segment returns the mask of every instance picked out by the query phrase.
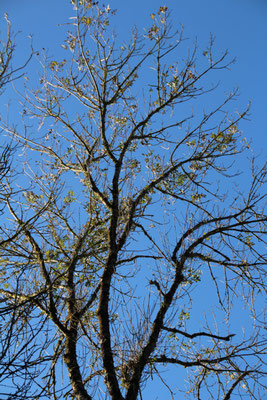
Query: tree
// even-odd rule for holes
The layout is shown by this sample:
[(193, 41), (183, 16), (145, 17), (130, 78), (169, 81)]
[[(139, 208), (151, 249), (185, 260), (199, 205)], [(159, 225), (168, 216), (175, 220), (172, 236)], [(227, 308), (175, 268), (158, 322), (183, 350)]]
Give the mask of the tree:
[[(129, 45), (117, 38), (110, 27), (114, 11), (93, 1), (72, 1), (75, 12), (74, 22), (62, 47), (67, 55), (60, 60), (41, 59), (44, 68), (38, 89), (24, 89), (23, 128), (2, 123), (2, 127), (27, 155), (17, 174), (17, 182), (7, 176), (3, 185), (6, 222), (2, 230), (1, 263), (1, 300), (10, 314), (15, 308), (21, 329), (21, 352), (27, 359), (24, 370), (16, 370), (15, 384), (25, 373), (31, 377), (32, 387), (23, 398), (42, 398), (87, 400), (104, 398), (133, 400), (140, 398), (146, 385), (156, 376), (165, 384), (164, 366), (189, 370), (189, 386), (186, 392), (189, 398), (229, 399), (238, 392), (240, 397), (261, 398), (264, 373), (264, 342), (261, 309), (261, 297), (265, 290), (264, 282), (266, 258), (263, 253), (265, 217), (263, 211), (264, 195), (261, 188), (266, 172), (252, 161), (250, 185), (246, 194), (234, 186), (236, 174), (233, 161), (249, 147), (238, 126), (248, 111), (231, 113), (226, 110), (237, 93), (232, 93), (211, 110), (199, 111), (197, 104), (214, 91), (207, 83), (210, 75), (228, 67), (227, 52), (216, 58), (213, 54), (213, 41), (203, 54), (206, 61), (197, 61), (198, 51), (195, 47), (184, 62), (180, 52), (183, 42), (181, 33), (172, 31), (166, 6), (151, 15), (151, 25), (141, 37), (135, 30)], [(253, 327), (241, 337), (232, 327), (232, 311), (241, 300), (253, 320)], [(199, 287), (209, 288), (210, 301), (216, 308), (217, 326), (210, 308), (198, 327), (191, 320), (191, 314), (201, 301)], [(168, 387), (172, 398), (176, 388)], [(70, 377), (61, 379), (62, 371)], [(194, 104), (198, 112), (192, 114)]]
[[(1, 385), (0, 394), (2, 399), (6, 394), (10, 400), (18, 397), (23, 398), (29, 387), (31, 377), (27, 373), (27, 365), (28, 355), (32, 350), (31, 339), (31, 335), (25, 336), (24, 318), (23, 314), (27, 308), (17, 307), (17, 298), (13, 297), (12, 302), (8, 302), (5, 296), (1, 292), (0, 323), (0, 334), (1, 338), (0, 349), (0, 381)], [(6, 38), (0, 41), (0, 94), (2, 95), (7, 86), (12, 81), (14, 81), (23, 76), (23, 70), (31, 59), (32, 53), (21, 67), (13, 67), (12, 64), (15, 48), (15, 43), (14, 36), (11, 31), (10, 22), (7, 15), (4, 16), (7, 24), (7, 31)], [(11, 167), (12, 159), (16, 149), (14, 143), (8, 143), (2, 135), (0, 147), (0, 185), (1, 189), (0, 200), (0, 215), (6, 217), (4, 207), (6, 200), (5, 193), (7, 190), (6, 182), (14, 177)], [(19, 230), (7, 238), (5, 229), (0, 225), (0, 239), (1, 253), (9, 241), (13, 242), (19, 234)], [(0, 274), (2, 283), (8, 275), (8, 271), (5, 270), (5, 265), (1, 264), (1, 269)], [(2, 391), (5, 386), (8, 380), (7, 390), (4, 394)], [(8, 285), (4, 282), (4, 289)]]
[[(9, 19), (5, 16), (7, 23), (8, 30), (7, 33), (7, 41), (1, 41), (0, 44), (0, 94), (4, 89), (5, 85), (9, 83), (11, 76), (11, 69), (10, 67), (12, 56), (14, 49), (14, 45), (12, 41)], [(9, 170), (9, 162), (11, 154), (11, 150), (10, 146), (1, 147), (2, 151), (0, 158), (0, 179), (2, 180)]]

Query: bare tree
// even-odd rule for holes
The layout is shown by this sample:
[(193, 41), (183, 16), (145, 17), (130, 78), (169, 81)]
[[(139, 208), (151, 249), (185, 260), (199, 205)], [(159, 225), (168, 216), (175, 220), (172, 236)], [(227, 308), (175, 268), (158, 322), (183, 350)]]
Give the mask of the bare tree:
[[(227, 53), (214, 58), (212, 43), (200, 56), (196, 47), (184, 58), (182, 34), (171, 29), (166, 6), (151, 15), (151, 25), (141, 36), (134, 30), (129, 44), (117, 38), (110, 27), (114, 11), (95, 2), (74, 0), (73, 5), (76, 14), (63, 46), (67, 55), (61, 60), (41, 59), (44, 66), (39, 88), (25, 90), (22, 117), (23, 129), (2, 123), (2, 127), (25, 151), (25, 161), (18, 176), (17, 185), (6, 177), (4, 192), (7, 220), (2, 232), (1, 262), (2, 270), (1, 298), (9, 312), (15, 307), (17, 321), (22, 326), (21, 352), (28, 357), (27, 369), (32, 383), (30, 398), (69, 399), (83, 400), (109, 398), (116, 400), (140, 400), (147, 384), (156, 376), (168, 388), (170, 399), (178, 389), (193, 399), (209, 398), (226, 400), (238, 393), (241, 398), (263, 399), (264, 347), (261, 301), (265, 288), (264, 223), (262, 186), (266, 171), (251, 163), (251, 181), (246, 192), (235, 185), (237, 175), (234, 162), (248, 147), (237, 124), (249, 111), (230, 113), (228, 109), (237, 92), (219, 102), (213, 87), (208, 85), (210, 75), (228, 68)], [(241, 335), (233, 328), (232, 309), (242, 302), (254, 325)], [(187, 370), (189, 386), (185, 390), (181, 382), (170, 387), (165, 367)], [(200, 327), (190, 317), (205, 295), (210, 297), (210, 307), (200, 317)], [(214, 95), (213, 108), (200, 109), (210, 94)], [(14, 383), (18, 383), (24, 371), (20, 369)], [(28, 346), (28, 334), (35, 338)]]
[[(14, 56), (15, 47), (15, 43), (14, 36), (11, 30), (11, 25), (7, 14), (5, 14), (5, 18), (7, 26), (7, 31), (6, 38), (0, 39), (0, 94), (2, 94), (8, 84), (15, 81), (23, 76), (23, 71), (31, 59), (33, 54), (32, 49), (30, 55), (26, 60), (23, 65), (15, 68), (12, 65), (12, 60)], [(11, 144), (3, 144), (4, 142), (3, 137), (1, 137), (0, 150), (1, 148), (0, 163), (0, 179), (2, 183), (3, 179), (10, 170), (10, 166), (12, 155), (12, 150), (14, 150)]]
[[(8, 30), (7, 33), (7, 39), (5, 42), (4, 40), (0, 41), (0, 91), (4, 90), (5, 85), (9, 83), (11, 75), (11, 62), (12, 56), (14, 49), (14, 45), (12, 41), (11, 31), (10, 28), (10, 24), (7, 16), (5, 16), (7, 23)], [(0, 158), (0, 179), (2, 180), (8, 172), (10, 167), (11, 147), (7, 145), (3, 147), (1, 142), (1, 150), (2, 150)]]
[[(27, 373), (29, 361), (33, 350), (35, 346), (32, 343), (34, 338), (30, 330), (30, 324), (25, 328), (25, 311), (31, 306), (25, 304), (24, 308), (19, 307), (17, 297), (13, 297), (11, 303), (1, 292), (0, 299), (0, 334), (1, 338), (0, 345), (0, 397), (9, 399), (26, 398), (32, 376)], [(14, 58), (15, 44), (14, 36), (11, 31), (10, 22), (6, 14), (7, 30), (6, 38), (0, 41), (0, 94), (2, 95), (7, 86), (10, 82), (19, 78), (23, 75), (23, 69), (31, 59), (31, 54), (22, 67), (13, 67), (12, 62)], [(6, 138), (1, 131), (0, 158), (0, 214), (2, 218), (1, 223), (6, 216), (5, 211), (6, 198), (5, 194), (8, 188), (5, 184), (15, 177), (12, 168), (12, 159), (15, 152), (15, 144), (11, 142), (7, 143)], [(0, 224), (0, 239), (1, 253), (9, 241), (13, 242), (20, 233), (13, 231), (15, 233), (7, 239), (5, 227)], [(2, 285), (2, 279), (8, 277), (12, 280), (12, 276), (6, 268), (5, 264), (1, 263), (0, 277)], [(4, 282), (4, 289), (8, 285)]]

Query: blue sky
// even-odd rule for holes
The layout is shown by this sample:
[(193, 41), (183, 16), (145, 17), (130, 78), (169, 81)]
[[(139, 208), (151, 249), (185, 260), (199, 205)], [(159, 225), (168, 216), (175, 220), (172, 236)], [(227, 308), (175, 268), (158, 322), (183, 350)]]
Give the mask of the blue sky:
[[(184, 36), (189, 38), (187, 47), (191, 47), (196, 37), (200, 48), (205, 48), (212, 33), (215, 38), (215, 48), (219, 52), (229, 49), (230, 58), (236, 58), (236, 63), (232, 65), (230, 73), (223, 73), (221, 77), (221, 88), (225, 93), (238, 85), (240, 91), (240, 95), (234, 107), (242, 109), (251, 99), (252, 105), (248, 121), (242, 123), (242, 128), (246, 137), (251, 140), (255, 155), (260, 154), (262, 158), (266, 141), (266, 125), (267, 53), (267, 0), (226, 0), (222, 1), (202, 0), (181, 1), (169, 0), (162, 1), (156, 0), (143, 1), (139, 0), (133, 1), (110, 0), (110, 6), (119, 10), (114, 23), (117, 33), (126, 37), (134, 23), (140, 30), (150, 22), (149, 15), (165, 4), (172, 13), (173, 26), (184, 26)], [(4, 13), (8, 13), (14, 32), (21, 31), (17, 38), (17, 49), (14, 62), (19, 65), (24, 61), (29, 51), (29, 45), (28, 34), (32, 35), (35, 50), (46, 48), (52, 57), (63, 51), (60, 46), (65, 38), (58, 24), (66, 23), (72, 12), (67, 0), (0, 0), (0, 27), (1, 33), (5, 31)], [(157, 396), (156, 383), (153, 388), (153, 399), (163, 399), (163, 393)], [(0, 102), (6, 102), (8, 97), (13, 98), (12, 90), (8, 90)], [(30, 64), (28, 69), (30, 77), (37, 74)]]

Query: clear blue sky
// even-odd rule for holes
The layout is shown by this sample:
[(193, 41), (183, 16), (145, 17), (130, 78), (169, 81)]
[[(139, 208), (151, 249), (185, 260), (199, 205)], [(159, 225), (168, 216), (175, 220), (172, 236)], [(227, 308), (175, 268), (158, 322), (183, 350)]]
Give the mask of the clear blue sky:
[[(251, 99), (250, 121), (242, 124), (245, 136), (252, 141), (255, 155), (259, 154), (263, 157), (267, 134), (266, 124), (267, 58), (267, 0), (226, 0), (222, 1), (210, 0), (193, 0), (189, 1), (171, 0), (137, 0), (133, 1), (112, 0), (105, 2), (118, 10), (116, 21), (117, 34), (126, 35), (135, 23), (140, 29), (149, 23), (149, 15), (163, 5), (167, 6), (172, 13), (173, 26), (184, 25), (184, 36), (192, 39), (188, 46), (197, 38), (200, 47), (204, 47), (209, 43), (210, 33), (216, 38), (215, 47), (219, 52), (228, 49), (231, 57), (236, 57), (237, 61), (231, 68), (231, 72), (223, 75), (221, 86), (225, 92), (239, 85), (240, 94), (235, 107), (243, 109)], [(17, 38), (17, 49), (15, 61), (18, 66), (22, 63), (29, 51), (29, 42), (27, 38), (29, 34), (33, 35), (34, 49), (46, 48), (52, 56), (63, 50), (59, 48), (65, 37), (57, 24), (65, 23), (72, 14), (68, 0), (0, 0), (0, 27), (1, 33), (5, 31), (4, 13), (8, 13), (14, 32), (21, 31)], [(164, 398), (163, 394), (157, 395), (156, 385), (147, 397), (152, 400)], [(1, 100), (2, 107), (7, 95), (12, 96), (9, 90)], [(29, 67), (29, 76), (36, 72)]]

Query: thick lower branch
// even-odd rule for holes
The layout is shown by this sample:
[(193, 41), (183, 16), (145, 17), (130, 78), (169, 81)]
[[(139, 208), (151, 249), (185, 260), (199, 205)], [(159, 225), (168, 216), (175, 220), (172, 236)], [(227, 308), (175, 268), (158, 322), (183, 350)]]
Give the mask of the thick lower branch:
[(67, 337), (65, 343), (65, 348), (64, 361), (68, 370), (69, 377), (73, 392), (76, 400), (92, 400), (92, 398), (87, 392), (84, 385), (77, 360), (76, 343), (76, 337)]
[(211, 338), (227, 341), (231, 341), (229, 340), (236, 334), (230, 334), (226, 336), (220, 336), (209, 333), (203, 332), (199, 332), (191, 334), (188, 333), (175, 328), (173, 328), (163, 327), (163, 330), (165, 330), (169, 332), (180, 334), (188, 338), (192, 339), (196, 337), (203, 336), (205, 336)]
[(113, 353), (111, 345), (111, 340), (109, 320), (109, 303), (110, 287), (111, 279), (113, 274), (117, 259), (116, 254), (110, 254), (105, 270), (102, 277), (101, 287), (100, 291), (99, 304), (98, 315), (100, 331), (100, 343), (105, 373), (106, 382), (110, 395), (113, 400), (123, 400), (116, 375), (113, 357)]
[(166, 314), (172, 302), (174, 296), (178, 287), (183, 281), (184, 278), (182, 273), (183, 265), (178, 263), (177, 262), (176, 269), (176, 275), (173, 283), (169, 291), (164, 295), (164, 299), (158, 312), (153, 324), (152, 329), (148, 341), (146, 345), (143, 349), (135, 365), (129, 387), (126, 397), (126, 400), (134, 400), (137, 398), (140, 385), (141, 376), (145, 367), (149, 362), (149, 359), (156, 347), (159, 336), (163, 326), (163, 322)]

